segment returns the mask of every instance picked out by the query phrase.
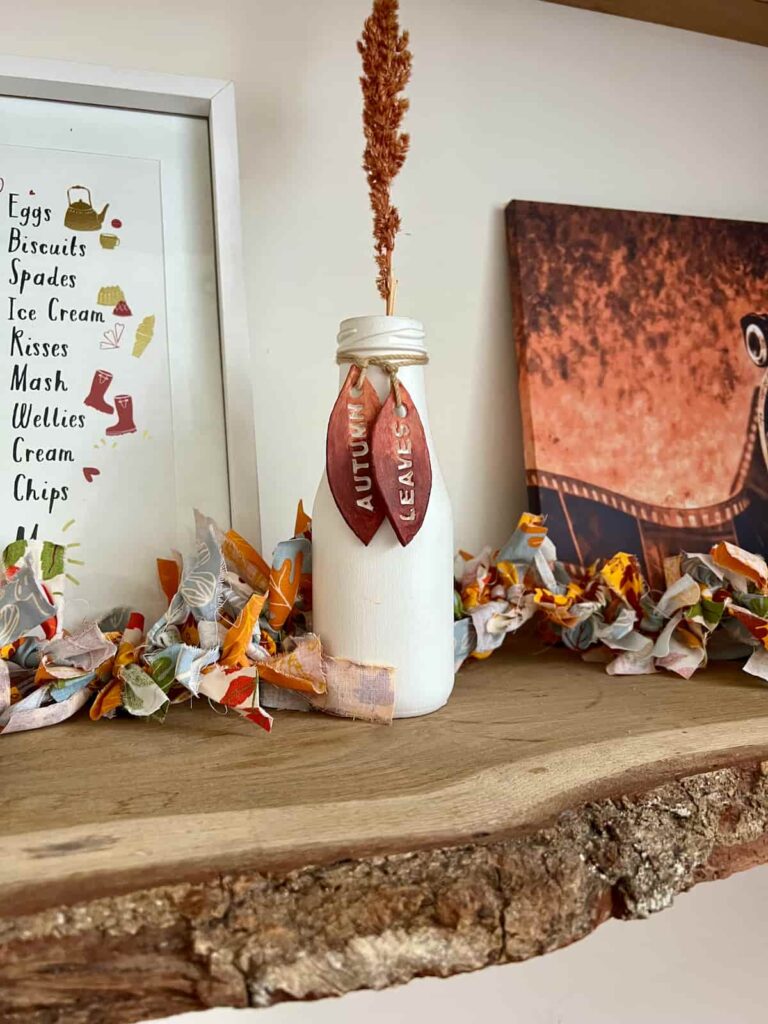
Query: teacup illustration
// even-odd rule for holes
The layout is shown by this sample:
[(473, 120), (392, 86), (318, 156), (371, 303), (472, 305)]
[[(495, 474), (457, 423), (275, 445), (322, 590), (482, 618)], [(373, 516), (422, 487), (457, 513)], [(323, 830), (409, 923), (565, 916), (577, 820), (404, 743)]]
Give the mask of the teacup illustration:
[(107, 249), (113, 249), (119, 246), (120, 242), (120, 238), (114, 234), (109, 233), (107, 234), (100, 234), (99, 238), (101, 247)]

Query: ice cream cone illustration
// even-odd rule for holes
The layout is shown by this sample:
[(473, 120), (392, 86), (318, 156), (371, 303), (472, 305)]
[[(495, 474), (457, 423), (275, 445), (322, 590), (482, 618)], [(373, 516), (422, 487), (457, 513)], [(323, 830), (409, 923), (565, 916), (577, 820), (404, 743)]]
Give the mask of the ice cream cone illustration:
[(132, 351), (132, 355), (137, 358), (141, 356), (152, 340), (155, 326), (155, 315), (144, 317), (137, 329), (135, 335), (135, 341)]
[(114, 375), (108, 371), (102, 370), (95, 370), (91, 386), (88, 396), (84, 400), (85, 405), (99, 412), (110, 415), (114, 412), (114, 408), (105, 399), (105, 394), (111, 383)]
[(136, 428), (133, 417), (133, 400), (131, 395), (119, 395), (115, 397), (115, 405), (118, 418), (116, 423), (106, 429), (105, 434), (110, 437), (114, 437), (136, 432)]

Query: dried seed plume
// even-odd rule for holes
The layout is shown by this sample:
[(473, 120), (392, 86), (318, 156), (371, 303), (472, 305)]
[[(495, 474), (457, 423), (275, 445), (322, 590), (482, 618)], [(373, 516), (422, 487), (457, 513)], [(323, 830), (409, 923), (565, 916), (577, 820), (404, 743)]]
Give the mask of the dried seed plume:
[(365, 22), (361, 38), (357, 44), (362, 60), (363, 125), (366, 144), (363, 159), (372, 210), (375, 259), (378, 267), (377, 288), (385, 301), (388, 316), (394, 312), (396, 282), (391, 261), (401, 223), (399, 212), (391, 200), (391, 185), (404, 163), (409, 148), (410, 136), (399, 129), (409, 105), (408, 99), (401, 95), (411, 76), (412, 56), (408, 48), (409, 37), (407, 31), (400, 32), (398, 0), (373, 0), (372, 12)]

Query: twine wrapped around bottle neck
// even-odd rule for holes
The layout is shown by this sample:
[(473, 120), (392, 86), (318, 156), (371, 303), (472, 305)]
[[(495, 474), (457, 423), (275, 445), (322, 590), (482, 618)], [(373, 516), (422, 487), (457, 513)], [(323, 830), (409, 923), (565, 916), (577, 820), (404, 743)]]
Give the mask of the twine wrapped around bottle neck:
[(391, 389), (398, 409), (402, 407), (398, 374), (400, 368), (415, 365), (425, 365), (430, 361), (426, 352), (392, 353), (385, 356), (377, 356), (363, 357), (343, 352), (337, 354), (336, 359), (337, 364), (351, 364), (359, 369), (359, 374), (354, 387), (361, 387), (366, 375), (369, 366), (374, 366), (380, 368), (389, 376)]

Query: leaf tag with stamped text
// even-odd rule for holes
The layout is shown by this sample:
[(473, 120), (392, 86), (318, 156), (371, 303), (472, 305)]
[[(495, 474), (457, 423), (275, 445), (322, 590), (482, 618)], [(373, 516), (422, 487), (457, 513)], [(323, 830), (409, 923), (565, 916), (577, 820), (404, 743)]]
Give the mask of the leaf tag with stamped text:
[(352, 366), (335, 404), (329, 420), (326, 447), (326, 471), (330, 489), (340, 513), (350, 528), (364, 544), (368, 545), (384, 521), (385, 514), (381, 498), (375, 485), (372, 469), (371, 446), (372, 429), (382, 406), (375, 389), (365, 375), (359, 388), (358, 385), (362, 371), (358, 366)]
[(406, 388), (400, 383), (399, 388), (402, 415), (399, 415), (394, 391), (390, 392), (376, 421), (372, 436), (373, 467), (375, 482), (382, 499), (385, 512), (401, 545), (405, 546), (411, 542), (423, 525), (429, 503), (432, 484), (431, 463), (424, 428), (418, 412)]

